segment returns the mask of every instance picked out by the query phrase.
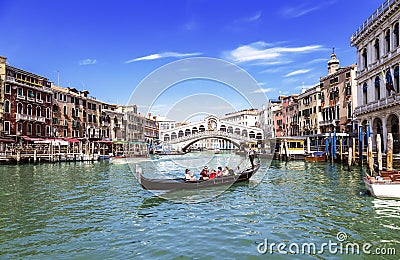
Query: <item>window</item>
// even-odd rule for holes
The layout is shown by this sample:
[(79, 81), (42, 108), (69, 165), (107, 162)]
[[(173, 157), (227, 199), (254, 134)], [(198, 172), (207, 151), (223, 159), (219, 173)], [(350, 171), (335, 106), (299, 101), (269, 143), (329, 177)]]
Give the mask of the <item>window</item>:
[(5, 121), (3, 127), (4, 125), (4, 131), (6, 134), (10, 134), (10, 122), (9, 121)]
[(5, 84), (5, 94), (11, 94), (11, 86), (9, 84)]
[(363, 104), (367, 104), (367, 92), (368, 90), (367, 83), (364, 83), (363, 86)]
[(41, 93), (39, 92), (36, 93), (36, 98), (37, 100), (41, 100)]
[(27, 124), (27, 130), (26, 131), (29, 136), (32, 132), (32, 124)]
[(368, 50), (364, 49), (362, 55), (362, 65), (364, 69), (367, 68), (367, 51)]
[(49, 115), (51, 114), (50, 111), (51, 113), (50, 108), (46, 108), (46, 118), (49, 119), (50, 119), (51, 116)]
[(54, 93), (54, 99), (57, 100), (58, 98), (58, 93)]
[(22, 134), (22, 125), (23, 124), (19, 123), (17, 125), (17, 132), (18, 134)]
[(63, 136), (66, 137), (67, 137), (67, 133), (68, 133), (67, 129), (64, 129), (63, 132)]
[(396, 23), (394, 27), (394, 32), (393, 30), (394, 38), (394, 46), (396, 49), (399, 45), (399, 23)]
[(18, 88), (17, 96), (18, 95), (19, 96), (23, 96), (23, 89), (22, 88)]
[(375, 56), (376, 60), (379, 60), (380, 56), (380, 52), (379, 39), (376, 39), (374, 44), (375, 52)]
[(28, 90), (28, 98), (34, 98), (35, 97), (33, 91), (32, 90)]
[(51, 103), (51, 95), (46, 95), (46, 103)]
[(41, 107), (37, 106), (36, 109), (36, 115), (37, 117), (41, 117), (41, 113), (42, 115), (41, 111)]
[(39, 136), (41, 135), (41, 125), (36, 125), (36, 135)]
[(32, 107), (33, 106), (29, 105), (27, 107), (27, 115), (30, 115), (31, 117), (32, 113)]
[(389, 28), (386, 32), (385, 36), (386, 46), (386, 53), (390, 52), (390, 30)]
[(64, 105), (63, 110), (64, 115), (67, 115), (67, 107), (65, 106)]
[(17, 113), (19, 114), (23, 114), (23, 105), (20, 103), (18, 103), (17, 108)]
[(75, 103), (75, 97), (71, 97), (71, 102), (69, 103)]
[(10, 113), (10, 101), (9, 100), (5, 100), (4, 105), (4, 112), (6, 113)]
[(380, 79), (378, 75), (375, 79), (375, 92), (376, 100), (379, 100), (381, 98), (380, 87)]
[(45, 129), (46, 133), (46, 136), (51, 136), (51, 127), (50, 126), (46, 126), (46, 131)]

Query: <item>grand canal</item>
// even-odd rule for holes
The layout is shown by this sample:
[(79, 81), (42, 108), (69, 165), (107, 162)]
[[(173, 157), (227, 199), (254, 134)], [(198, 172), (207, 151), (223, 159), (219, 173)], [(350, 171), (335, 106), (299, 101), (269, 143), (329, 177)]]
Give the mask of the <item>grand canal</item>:
[[(400, 252), (400, 201), (375, 199), (365, 194), (362, 179), (363, 172), (358, 168), (348, 171), (340, 165), (324, 163), (314, 164), (301, 161), (283, 162), (274, 161), (270, 166), (265, 162), (259, 172), (265, 174), (258, 185), (243, 184), (234, 186), (217, 196), (212, 192), (200, 194), (204, 199), (196, 203), (178, 203), (172, 200), (161, 198), (141, 188), (128, 165), (115, 165), (104, 162), (92, 163), (72, 163), (8, 166), (0, 166), (0, 258), (59, 259), (170, 259), (182, 257), (182, 259), (246, 259), (272, 257), (283, 259), (288, 258), (289, 245), (309, 243), (316, 245), (318, 252), (298, 252), (295, 258), (362, 259), (398, 259)], [(155, 168), (170, 167), (168, 157), (154, 161), (139, 163), (145, 172), (151, 172)], [(265, 242), (288, 245), (284, 250), (278, 251), (276, 246), (270, 251), (265, 249)], [(349, 243), (360, 245), (359, 255), (352, 249), (348, 254), (342, 249)], [(336, 250), (320, 250), (324, 243), (338, 243)], [(236, 155), (223, 154), (217, 156), (221, 162)], [(380, 252), (394, 253), (392, 249), (396, 250), (397, 255), (376, 255)], [(369, 245), (366, 252), (361, 251), (364, 244)], [(193, 158), (198, 159), (205, 155), (200, 153)]]

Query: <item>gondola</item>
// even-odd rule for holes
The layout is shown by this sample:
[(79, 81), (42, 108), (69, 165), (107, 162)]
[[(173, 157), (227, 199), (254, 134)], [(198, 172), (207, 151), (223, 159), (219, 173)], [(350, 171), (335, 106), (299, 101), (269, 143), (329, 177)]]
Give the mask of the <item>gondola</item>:
[(140, 184), (144, 189), (151, 190), (167, 190), (171, 191), (184, 190), (191, 190), (221, 186), (229, 186), (235, 183), (243, 182), (247, 181), (257, 172), (260, 167), (260, 162), (261, 161), (257, 160), (253, 167), (249, 167), (237, 173), (226, 176), (217, 177), (212, 179), (207, 180), (187, 181), (183, 178), (165, 179), (151, 179), (144, 177), (141, 173), (137, 173), (138, 180)]

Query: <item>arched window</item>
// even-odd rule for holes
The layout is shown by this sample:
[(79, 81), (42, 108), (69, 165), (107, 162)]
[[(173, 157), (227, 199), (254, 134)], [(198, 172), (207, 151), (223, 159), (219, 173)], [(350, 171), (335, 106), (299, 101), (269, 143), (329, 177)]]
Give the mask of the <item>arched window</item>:
[(39, 106), (37, 106), (36, 109), (36, 115), (37, 117), (41, 117), (42, 115), (41, 111), (41, 107)]
[(29, 105), (27, 107), (27, 115), (32, 115), (32, 107), (33, 106)]
[(365, 48), (362, 53), (362, 64), (363, 68), (367, 68), (367, 51)]
[(391, 48), (390, 50), (390, 29), (388, 29), (385, 34), (386, 49), (386, 53), (390, 52)]
[(362, 89), (363, 87), (363, 104), (367, 104), (367, 93), (368, 89), (366, 81), (365, 84), (364, 82)]
[(17, 108), (17, 113), (19, 114), (23, 114), (23, 105), (20, 103), (18, 103)]
[(394, 26), (393, 34), (394, 46), (396, 49), (399, 45), (399, 23), (396, 23)]
[(375, 94), (376, 100), (379, 100), (381, 98), (380, 91), (380, 79), (378, 75), (375, 79)]
[(52, 118), (51, 117), (50, 113), (51, 114), (50, 108), (46, 108), (46, 118), (48, 119)]
[(10, 113), (11, 107), (10, 105), (10, 101), (9, 100), (5, 100), (4, 105), (4, 112), (6, 113)]
[(380, 52), (379, 39), (376, 39), (375, 42), (374, 46), (375, 48), (375, 56), (376, 60), (379, 60), (380, 56)]
[(394, 87), (397, 93), (399, 93), (400, 91), (399, 73), (399, 66), (396, 66), (394, 69)]

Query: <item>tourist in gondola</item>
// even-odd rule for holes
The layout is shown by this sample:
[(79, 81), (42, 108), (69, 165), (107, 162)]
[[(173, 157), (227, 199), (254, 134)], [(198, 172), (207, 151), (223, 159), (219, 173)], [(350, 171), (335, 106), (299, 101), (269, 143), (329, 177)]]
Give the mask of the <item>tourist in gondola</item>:
[(201, 172), (200, 175), (200, 180), (207, 180), (209, 179), (209, 175), (208, 168), (206, 165)]
[(217, 175), (215, 170), (213, 169), (210, 174), (209, 178), (212, 179), (216, 177)]
[(188, 181), (195, 181), (197, 180), (196, 177), (191, 174), (189, 169), (186, 169), (185, 172), (185, 180)]
[(222, 167), (218, 167), (218, 169), (216, 173), (217, 178), (218, 177), (222, 177), (223, 175)]

